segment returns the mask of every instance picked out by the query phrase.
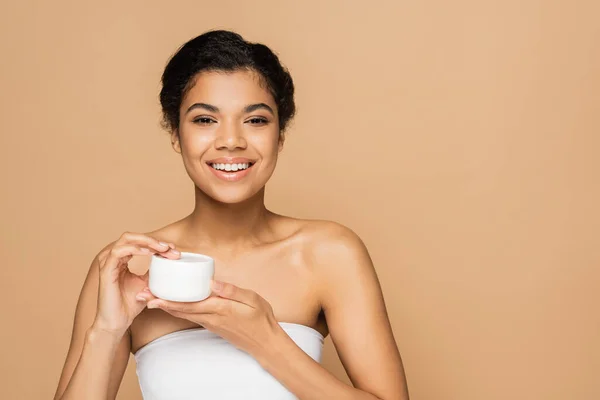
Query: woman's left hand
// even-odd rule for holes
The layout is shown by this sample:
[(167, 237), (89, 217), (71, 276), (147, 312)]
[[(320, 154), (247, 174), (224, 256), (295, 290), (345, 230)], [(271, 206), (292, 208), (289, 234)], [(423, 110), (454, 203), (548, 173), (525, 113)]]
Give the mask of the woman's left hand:
[(156, 298), (147, 290), (139, 294), (148, 301), (147, 308), (159, 308), (172, 315), (199, 324), (222, 337), (238, 348), (254, 356), (268, 345), (270, 340), (277, 332), (279, 326), (269, 302), (252, 290), (244, 289), (229, 283), (212, 281), (211, 286), (213, 294), (206, 299), (198, 302), (173, 302)]

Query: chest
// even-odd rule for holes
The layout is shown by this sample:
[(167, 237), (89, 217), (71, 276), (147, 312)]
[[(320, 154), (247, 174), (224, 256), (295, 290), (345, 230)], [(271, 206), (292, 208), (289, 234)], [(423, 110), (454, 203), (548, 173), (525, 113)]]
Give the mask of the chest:
[[(209, 255), (215, 259), (215, 279), (254, 291), (270, 303), (276, 320), (282, 322), (290, 322), (310, 326), (318, 330), (323, 331), (320, 305), (316, 290), (317, 282), (308, 258), (297, 252), (287, 252), (283, 255), (279, 252), (260, 251), (250, 252), (234, 256), (225, 252), (212, 252), (208, 249), (183, 250), (181, 251), (191, 251)], [(132, 348), (133, 352), (159, 337), (184, 329), (199, 327), (196, 323), (174, 317), (159, 309), (145, 309), (134, 321), (131, 326)]]

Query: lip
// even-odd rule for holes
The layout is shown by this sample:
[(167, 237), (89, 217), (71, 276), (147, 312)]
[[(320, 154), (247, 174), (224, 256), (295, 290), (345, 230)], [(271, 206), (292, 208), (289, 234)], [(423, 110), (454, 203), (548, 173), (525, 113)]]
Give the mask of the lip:
[(255, 160), (247, 158), (241, 157), (221, 157), (213, 159), (207, 161), (207, 164), (220, 163), (231, 163), (229, 164), (238, 163), (255, 163)]
[[(212, 159), (206, 162), (207, 166), (216, 177), (224, 181), (231, 182), (236, 182), (241, 180), (249, 174), (256, 161), (251, 159), (240, 157), (220, 157), (218, 158)], [(252, 164), (247, 169), (239, 171), (225, 171), (217, 170), (210, 165), (214, 163), (227, 163), (232, 164), (245, 163)]]

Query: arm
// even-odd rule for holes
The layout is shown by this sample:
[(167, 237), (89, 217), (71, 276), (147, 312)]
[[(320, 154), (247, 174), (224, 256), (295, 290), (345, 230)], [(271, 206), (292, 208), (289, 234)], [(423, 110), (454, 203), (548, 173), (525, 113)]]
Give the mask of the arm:
[(321, 240), (315, 255), (319, 261), (319, 289), (322, 305), (333, 341), (342, 363), (354, 387), (350, 387), (339, 380), (304, 352), (283, 332), (278, 332), (266, 348), (262, 349), (258, 358), (265, 369), (301, 399), (312, 399), (333, 398), (337, 399), (408, 400), (408, 392), (403, 366), (390, 324), (378, 279), (369, 255), (362, 241), (351, 231), (338, 225), (327, 229), (327, 235)]
[(99, 268), (98, 257), (96, 257), (91, 265), (80, 294), (76, 309), (70, 345), (55, 395), (54, 400), (81, 399), (115, 399), (129, 359), (130, 347), (130, 342), (128, 333), (119, 338), (109, 333), (96, 329), (92, 326), (96, 313), (99, 279)]

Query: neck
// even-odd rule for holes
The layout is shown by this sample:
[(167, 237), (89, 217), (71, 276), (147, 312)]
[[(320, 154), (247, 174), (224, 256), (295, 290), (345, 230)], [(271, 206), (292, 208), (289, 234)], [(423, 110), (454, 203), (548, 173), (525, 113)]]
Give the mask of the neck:
[(195, 207), (193, 213), (187, 217), (187, 233), (188, 239), (196, 243), (205, 243), (211, 246), (217, 246), (222, 249), (227, 248), (231, 249), (255, 245), (268, 229), (268, 218), (270, 214), (264, 204), (264, 188), (252, 197), (240, 203), (230, 204), (218, 202), (196, 188), (195, 193)]

